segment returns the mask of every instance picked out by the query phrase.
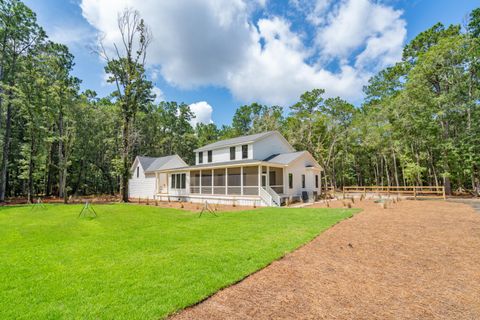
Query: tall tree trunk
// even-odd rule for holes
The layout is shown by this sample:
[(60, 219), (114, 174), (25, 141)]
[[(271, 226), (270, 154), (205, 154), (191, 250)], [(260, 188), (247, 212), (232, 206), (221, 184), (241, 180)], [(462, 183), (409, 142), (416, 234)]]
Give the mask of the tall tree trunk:
[(65, 167), (64, 160), (64, 144), (63, 140), (64, 138), (63, 117), (63, 113), (60, 109), (58, 121), (58, 138), (59, 136), (58, 143), (58, 166), (59, 170), (58, 174), (59, 180), (58, 184), (59, 188), (58, 193), (59, 198), (64, 198), (65, 194), (65, 180), (64, 173), (65, 175), (64, 168)]
[(33, 175), (34, 163), (33, 159), (34, 155), (34, 147), (35, 141), (32, 133), (31, 137), (30, 150), (29, 160), (28, 179), (27, 203), (32, 203), (33, 189)]
[(128, 195), (128, 182), (130, 174), (129, 171), (129, 126), (130, 122), (128, 117), (125, 117), (123, 123), (122, 136), (123, 142), (122, 140), (123, 145), (122, 152), (122, 168), (120, 184), (120, 189), (121, 197), (123, 202), (129, 202)]
[(398, 170), (396, 156), (395, 150), (392, 148), (393, 163), (394, 169), (394, 175), (396, 186), (400, 186), (399, 181), (398, 174)]
[(9, 160), (10, 153), (11, 137), (11, 131), (13, 107), (11, 102), (12, 94), (9, 90), (9, 96), (10, 96), (7, 107), (6, 121), (4, 139), (3, 151), (3, 155), (1, 164), (0, 181), (0, 202), (4, 202), (7, 189), (7, 180)]
[(388, 166), (387, 159), (385, 155), (383, 155), (383, 157), (385, 165), (385, 170), (387, 181), (387, 185), (390, 186), (391, 186), (390, 175)]

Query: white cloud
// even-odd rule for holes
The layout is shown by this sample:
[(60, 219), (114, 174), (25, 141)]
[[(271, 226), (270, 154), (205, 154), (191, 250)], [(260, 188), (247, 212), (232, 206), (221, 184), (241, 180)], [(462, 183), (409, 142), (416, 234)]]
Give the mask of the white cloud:
[(212, 118), (211, 119), (213, 109), (211, 105), (210, 105), (205, 101), (201, 101), (199, 102), (193, 103), (189, 105), (190, 109), (194, 113), (195, 117), (190, 121), (191, 125), (195, 127), (197, 123), (202, 123), (206, 124), (213, 123)]
[[(324, 58), (347, 59), (352, 53), (352, 51), (365, 49), (357, 56), (357, 67), (365, 67), (366, 63), (374, 61), (380, 62), (382, 68), (386, 64), (399, 59), (401, 55), (402, 46), (406, 36), (405, 20), (401, 19), (402, 12), (370, 0), (344, 0), (334, 9), (329, 13), (325, 24), (321, 26), (316, 38), (316, 42)], [(318, 3), (325, 3), (325, 0), (318, 0)]]
[(64, 44), (68, 46), (82, 46), (86, 47), (90, 45), (93, 45), (95, 41), (95, 37), (90, 29), (86, 27), (80, 26), (65, 25), (61, 26), (52, 26), (48, 33), (50, 41), (51, 40), (54, 42)]
[(157, 104), (162, 101), (165, 101), (165, 97), (163, 92), (160, 88), (156, 87), (153, 87), (152, 91), (156, 96), (154, 102), (155, 103)]
[[(84, 16), (90, 24), (105, 35), (105, 43), (109, 44), (119, 40), (115, 12), (120, 12), (126, 7), (133, 7), (138, 10), (152, 30), (154, 38), (148, 54), (149, 68), (152, 68), (151, 77), (156, 78), (158, 71), (169, 84), (183, 88), (193, 88), (208, 85), (228, 88), (236, 98), (247, 103), (255, 101), (272, 104), (287, 105), (296, 101), (302, 92), (315, 88), (325, 88), (328, 94), (358, 101), (362, 95), (362, 89), (371, 75), (379, 69), (399, 59), (406, 34), (405, 22), (401, 17), (402, 12), (370, 0), (343, 0), (339, 3), (328, 0), (290, 0), (291, 4), (299, 9), (314, 29), (314, 45), (306, 46), (304, 35), (293, 31), (289, 20), (267, 14), (256, 23), (252, 22), (252, 11), (265, 6), (268, 10), (268, 2), (260, 0), (207, 0), (169, 1), (145, 0), (141, 2), (132, 0), (82, 0), (81, 7)], [(333, 70), (326, 67), (332, 62), (337, 66)]]

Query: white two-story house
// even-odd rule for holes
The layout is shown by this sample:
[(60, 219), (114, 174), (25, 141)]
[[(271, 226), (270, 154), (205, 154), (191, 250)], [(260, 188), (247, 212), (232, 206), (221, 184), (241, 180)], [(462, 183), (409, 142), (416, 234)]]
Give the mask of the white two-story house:
[(131, 198), (144, 198), (174, 201), (182, 201), (215, 204), (226, 204), (268, 206), (279, 206), (288, 201), (296, 200), (311, 201), (320, 195), (321, 188), (321, 167), (308, 151), (296, 151), (280, 133), (276, 131), (267, 132), (223, 140), (204, 146), (195, 150), (195, 165), (189, 166), (177, 155), (159, 158), (137, 157), (131, 167), (132, 177), (129, 183), (129, 190)]

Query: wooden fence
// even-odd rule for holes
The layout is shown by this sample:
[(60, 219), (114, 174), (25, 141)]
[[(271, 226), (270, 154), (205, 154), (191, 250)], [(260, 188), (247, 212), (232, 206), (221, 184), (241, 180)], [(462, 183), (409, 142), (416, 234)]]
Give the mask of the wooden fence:
[(409, 195), (413, 195), (414, 198), (428, 196), (439, 196), (446, 200), (446, 195), (444, 186), (349, 186), (347, 187), (343, 187), (343, 195), (345, 196), (346, 193), (362, 193), (365, 195), (368, 193), (374, 193), (391, 195), (398, 194)]

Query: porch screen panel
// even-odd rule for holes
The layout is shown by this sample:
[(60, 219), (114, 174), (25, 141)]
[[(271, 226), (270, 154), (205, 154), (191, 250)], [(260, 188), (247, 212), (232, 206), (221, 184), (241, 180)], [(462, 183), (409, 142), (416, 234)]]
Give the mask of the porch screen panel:
[(227, 191), (229, 195), (240, 195), (241, 193), (241, 169), (239, 168), (228, 168), (228, 191)]
[(212, 174), (211, 170), (202, 170), (201, 180), (202, 182), (202, 194), (212, 194)]
[(214, 172), (214, 178), (213, 176), (214, 184), (214, 194), (218, 194), (223, 195), (225, 194), (225, 181), (226, 183), (225, 176), (225, 169), (215, 169)]
[(270, 167), (269, 170), (269, 180), (270, 186), (276, 193), (280, 194), (284, 193), (283, 186), (283, 169), (281, 168)]
[(243, 170), (243, 194), (246, 195), (258, 195), (258, 168), (257, 166), (254, 166), (250, 167), (244, 167)]
[(198, 194), (200, 191), (200, 171), (191, 171), (190, 174), (190, 192), (194, 194)]

